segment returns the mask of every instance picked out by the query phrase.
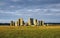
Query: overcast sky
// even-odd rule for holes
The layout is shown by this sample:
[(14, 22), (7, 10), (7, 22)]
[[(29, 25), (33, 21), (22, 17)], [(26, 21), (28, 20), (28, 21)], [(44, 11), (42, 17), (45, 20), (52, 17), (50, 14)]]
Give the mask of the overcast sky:
[(44, 20), (46, 22), (51, 22), (60, 23), (60, 0), (0, 0), (0, 23), (5, 23), (6, 21), (6, 23), (11, 21), (12, 20), (17, 20), (19, 18), (23, 18), (25, 20), (23, 21), (28, 21), (29, 16), (30, 17), (33, 18), (40, 20)]

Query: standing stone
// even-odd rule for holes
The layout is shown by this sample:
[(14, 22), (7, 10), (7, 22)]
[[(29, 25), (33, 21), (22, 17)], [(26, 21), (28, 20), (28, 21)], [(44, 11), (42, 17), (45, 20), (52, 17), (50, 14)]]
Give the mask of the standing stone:
[(11, 21), (10, 26), (15, 26), (15, 22)]
[(34, 19), (34, 25), (37, 25), (37, 19)]
[(34, 25), (33, 18), (29, 18), (28, 23), (28, 25)]
[(18, 19), (17, 24), (19, 27), (20, 25), (20, 19)]
[(28, 25), (31, 25), (31, 22), (29, 17), (28, 21)]
[(16, 21), (15, 24), (15, 26), (18, 26), (18, 21)]
[(41, 26), (44, 26), (44, 21), (41, 21)]
[(41, 21), (38, 21), (38, 25), (41, 26)]
[(23, 25), (28, 26), (28, 23), (27, 22)]
[(20, 26), (24, 25), (24, 23), (23, 18), (19, 18), (21, 19), (18, 19), (18, 26)]
[(23, 18), (20, 18), (20, 24), (21, 26), (25, 24), (24, 23)]

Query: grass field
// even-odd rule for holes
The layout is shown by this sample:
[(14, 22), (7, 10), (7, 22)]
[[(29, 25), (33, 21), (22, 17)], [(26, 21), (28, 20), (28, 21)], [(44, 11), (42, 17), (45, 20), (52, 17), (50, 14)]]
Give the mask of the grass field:
[(22, 26), (18, 27), (12, 26), (0, 26), (0, 38), (60, 38), (60, 26)]

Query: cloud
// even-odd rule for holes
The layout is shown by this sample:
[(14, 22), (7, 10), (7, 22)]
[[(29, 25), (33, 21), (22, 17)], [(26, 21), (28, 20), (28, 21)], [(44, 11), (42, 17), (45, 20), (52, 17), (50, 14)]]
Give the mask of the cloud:
[(60, 11), (60, 9), (21, 9), (17, 10), (12, 12), (13, 11), (6, 11), (0, 10), (1, 13), (5, 13), (15, 15), (19, 15), (20, 16), (24, 15), (28, 16), (30, 13), (30, 16), (35, 14), (38, 15), (51, 15), (58, 14)]
[[(21, 18), (25, 18), (31, 17), (39, 19), (39, 18), (44, 20), (48, 19), (49, 20), (50, 19), (51, 21), (54, 17), (54, 19), (58, 18), (59, 20), (58, 16), (60, 16), (60, 14), (58, 13), (54, 13), (56, 12), (54, 11), (55, 9), (20, 9), (13, 12), (9, 11), (3, 11), (2, 14), (0, 13), (2, 16), (2, 17), (6, 17), (4, 18), (0, 18), (1, 19), (8, 19), (6, 18), (11, 19), (13, 20), (16, 19), (23, 17)], [(57, 12), (60, 10), (57, 9), (55, 10), (58, 10)], [(50, 14), (50, 12), (51, 12), (51, 13)], [(7, 18), (7, 16), (8, 16), (8, 17)], [(16, 18), (16, 17), (17, 17), (18, 18)], [(14, 18), (15, 19), (13, 19), (13, 18)], [(27, 20), (28, 19), (26, 19), (26, 20)]]
[(56, 9), (60, 9), (60, 3), (56, 4), (52, 4), (46, 5), (46, 9), (47, 8), (51, 9), (50, 8)]
[(23, 1), (21, 0), (12, 0), (10, 1), (16, 2)]
[(16, 6), (11, 5), (10, 8), (14, 8)]
[(0, 23), (10, 23), (11, 20), (9, 19), (0, 19)]
[(4, 2), (0, 2), (0, 6), (3, 6), (7, 4)]
[[(60, 0), (3, 0), (5, 1), (1, 1), (0, 4), (0, 19), (5, 19), (6, 20), (7, 19), (12, 20), (10, 19), (14, 20), (22, 17), (23, 18), (27, 20), (29, 16), (30, 17), (37, 18), (37, 19), (41, 19), (52, 22), (49, 20), (52, 20), (54, 18), (56, 21), (58, 19), (59, 21), (60, 17), (59, 19), (60, 15)], [(58, 20), (57, 22), (59, 22)], [(57, 19), (56, 20), (56, 18), (57, 18)]]

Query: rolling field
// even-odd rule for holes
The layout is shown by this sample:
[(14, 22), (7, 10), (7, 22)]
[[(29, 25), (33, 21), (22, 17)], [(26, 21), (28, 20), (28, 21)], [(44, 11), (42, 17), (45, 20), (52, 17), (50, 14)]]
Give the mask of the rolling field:
[(22, 26), (18, 27), (14, 26), (0, 26), (0, 38), (60, 38), (60, 26)]

